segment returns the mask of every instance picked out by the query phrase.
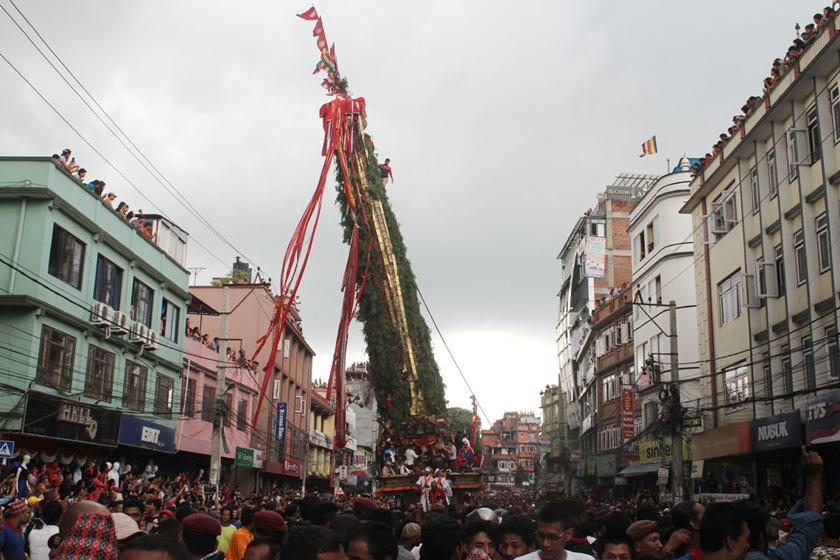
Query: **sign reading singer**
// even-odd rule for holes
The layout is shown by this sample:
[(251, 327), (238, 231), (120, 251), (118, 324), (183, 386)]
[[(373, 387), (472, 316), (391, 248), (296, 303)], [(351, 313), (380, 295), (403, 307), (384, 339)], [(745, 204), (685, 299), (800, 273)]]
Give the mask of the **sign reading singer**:
[(282, 442), (286, 440), (287, 419), (287, 412), (288, 404), (284, 402), (282, 403), (277, 403), (275, 430), (275, 441)]

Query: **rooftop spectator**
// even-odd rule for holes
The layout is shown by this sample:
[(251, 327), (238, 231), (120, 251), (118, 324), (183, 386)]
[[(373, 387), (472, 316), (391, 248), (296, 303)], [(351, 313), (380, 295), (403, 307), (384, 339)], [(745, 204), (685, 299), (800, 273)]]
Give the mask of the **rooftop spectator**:
[(109, 192), (103, 199), (103, 202), (108, 205), (108, 206), (113, 207), (113, 202), (116, 198), (116, 196), (113, 192)]
[(73, 173), (73, 176), (77, 178), (80, 182), (84, 182), (85, 176), (87, 171), (83, 168), (82, 168), (77, 171), (77, 172)]

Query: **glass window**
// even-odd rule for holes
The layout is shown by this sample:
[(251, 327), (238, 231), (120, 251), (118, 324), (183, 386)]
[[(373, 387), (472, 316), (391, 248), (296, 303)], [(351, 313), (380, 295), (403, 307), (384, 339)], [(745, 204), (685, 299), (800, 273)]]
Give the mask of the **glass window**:
[(802, 285), (807, 280), (807, 262), (806, 257), (804, 235), (801, 229), (794, 234), (794, 242), (796, 262), (796, 267), (797, 285)]
[(123, 400), (123, 407), (130, 410), (140, 411), (144, 411), (145, 407), (146, 389), (148, 370), (149, 369), (135, 362), (126, 361)]
[(89, 350), (87, 370), (84, 393), (84, 396), (100, 401), (111, 402), (112, 397), (113, 379), (115, 364), (115, 354), (91, 345)]
[(241, 399), (238, 404), (236, 425), (236, 429), (240, 431), (246, 431), (247, 421), (246, 422), (247, 414), (247, 402), (245, 399)]
[(163, 298), (161, 311), (160, 326), (160, 334), (174, 342), (178, 342), (179, 322), (180, 309), (171, 302), (164, 298)]
[(167, 418), (171, 418), (174, 394), (174, 380), (166, 375), (158, 374), (156, 387), (154, 409), (154, 414)]
[(151, 328), (153, 295), (155, 294), (151, 288), (136, 278), (133, 285), (131, 315), (131, 319), (141, 323)]
[(212, 422), (214, 414), (215, 388), (209, 385), (204, 385), (203, 390), (202, 399), (201, 418), (203, 421)]
[(816, 376), (814, 356), (812, 344), (812, 340), (810, 336), (804, 336), (800, 338), (803, 356), (805, 384), (807, 389), (814, 389), (816, 385)]
[(71, 390), (72, 384), (76, 339), (44, 325), (42, 331), (36, 382), (45, 385), (67, 392)]
[(782, 247), (781, 243), (775, 247), (775, 258), (778, 293), (780, 297), (785, 294), (785, 277), (784, 260)]
[(182, 404), (181, 409), (183, 415), (190, 418), (194, 417), (195, 412), (196, 389), (197, 385), (195, 379), (187, 377), (188, 378), (182, 378), (182, 385), (181, 400)]
[(713, 230), (716, 236), (716, 240), (720, 240), (724, 236), (736, 226), (738, 222), (736, 185), (734, 181), (712, 202), (713, 216), (714, 219)]
[(83, 269), (85, 246), (80, 240), (58, 226), (54, 224), (48, 269), (49, 274), (61, 280), (77, 289), (80, 289), (83, 277)]
[(840, 88), (836, 82), (835, 84), (830, 90), (831, 111), (834, 131), (834, 139), (835, 143), (840, 142)]
[(765, 396), (772, 399), (773, 393), (773, 389), (772, 385), (773, 381), (772, 371), (770, 357), (770, 353), (763, 353), (763, 362), (762, 367), (764, 379), (765, 391)]
[(816, 107), (807, 113), (806, 117), (808, 134), (808, 139), (810, 154), (810, 160), (812, 165), (821, 159), (821, 146), (822, 140), (820, 134), (819, 120)]
[(771, 199), (776, 197), (778, 193), (778, 178), (776, 164), (775, 150), (771, 149), (767, 154), (768, 175)]
[(826, 328), (825, 334), (826, 338), (826, 345), (829, 361), (829, 378), (837, 378), (840, 374), (840, 345), (838, 344), (837, 331), (836, 327), (831, 326)]
[(112, 262), (99, 254), (97, 261), (97, 266), (95, 279), (94, 294), (93, 296), (95, 300), (105, 304), (114, 309), (119, 310), (121, 290), (121, 284), (123, 271)]
[(790, 349), (789, 345), (783, 345), (781, 348), (781, 359), (783, 383), (784, 396), (790, 396), (793, 390), (793, 375), (790, 356)]
[(722, 325), (731, 322), (742, 314), (741, 288), (742, 276), (739, 270), (719, 284), (720, 321)]
[(757, 168), (753, 166), (750, 170), (750, 178), (753, 201), (753, 212), (756, 213), (759, 211), (761, 199), (758, 176)]
[(737, 365), (725, 371), (726, 405), (726, 414), (733, 412), (746, 409), (747, 407), (746, 401), (750, 398), (749, 370), (746, 365)]
[(830, 253), (831, 245), (829, 237), (828, 224), (828, 219), (825, 212), (816, 218), (816, 229), (818, 245), (818, 251), (820, 271), (822, 273), (830, 269), (831, 263), (831, 258)]

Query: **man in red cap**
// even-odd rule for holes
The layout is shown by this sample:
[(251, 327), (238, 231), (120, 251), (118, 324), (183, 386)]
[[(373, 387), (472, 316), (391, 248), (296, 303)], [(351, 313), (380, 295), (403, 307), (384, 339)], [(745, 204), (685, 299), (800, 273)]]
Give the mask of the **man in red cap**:
[(0, 536), (2, 540), (2, 546), (1, 550), (4, 560), (24, 560), (25, 537), (21, 528), (24, 525), (29, 521), (31, 512), (30, 507), (26, 499), (20, 499), (9, 504), (3, 512), (4, 522)]
[(224, 560), (225, 554), (217, 549), (217, 540), (221, 532), (221, 525), (219, 521), (205, 514), (195, 513), (185, 517), (182, 522), (183, 540), (191, 560)]
[(281, 515), (274, 511), (262, 510), (254, 514), (254, 528), (257, 537), (269, 537), (277, 540), (282, 541), (288, 531), (288, 527), (285, 521)]
[(656, 559), (663, 548), (660, 538), (658, 522), (650, 520), (644, 520), (633, 523), (627, 530), (627, 535), (634, 541), (635, 557), (640, 560), (647, 559)]

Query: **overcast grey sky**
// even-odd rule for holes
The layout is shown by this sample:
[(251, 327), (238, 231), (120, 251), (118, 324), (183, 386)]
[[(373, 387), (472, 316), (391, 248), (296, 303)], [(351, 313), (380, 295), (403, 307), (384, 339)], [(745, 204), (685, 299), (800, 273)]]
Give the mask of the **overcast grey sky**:
[[(368, 127), (382, 158), (391, 157), (396, 182), (388, 187), (418, 283), (449, 345), (491, 421), (507, 410), (538, 410), (540, 388), (557, 381), (556, 330), (560, 266), (555, 258), (577, 217), (594, 205), (596, 195), (620, 173), (665, 173), (666, 158), (703, 155), (748, 97), (759, 93), (773, 59), (786, 51), (797, 21), (804, 26), (826, 3), (794, 1), (623, 2), (551, 1), (416, 2), (324, 0), (316, 4), (353, 94), (367, 99)], [(287, 243), (315, 187), (322, 163), (319, 106), (329, 100), (312, 70), (318, 59), (311, 23), (294, 17), (312, 4), (288, 2), (54, 1), (14, 0), (30, 22), (131, 139), (223, 236), (276, 280)], [(0, 50), (70, 123), (166, 214), (192, 234), (188, 266), (205, 267), (198, 283), (227, 272), (236, 254), (184, 209), (143, 169), (81, 102), (4, 13), (0, 12)], [(71, 146), (79, 162), (135, 209), (155, 210), (67, 126), (7, 64), (0, 59), (0, 155), (49, 155)], [(317, 353), (314, 376), (327, 378), (341, 304), (340, 284), (346, 256), (330, 184), (301, 294), (305, 335)], [(469, 407), (469, 393), (436, 334), (435, 346), (451, 405)], [(350, 362), (365, 359), (361, 330), (351, 333)], [(661, 156), (639, 159), (641, 143), (656, 134)], [(39, 42), (8, 0), (0, 2)]]

